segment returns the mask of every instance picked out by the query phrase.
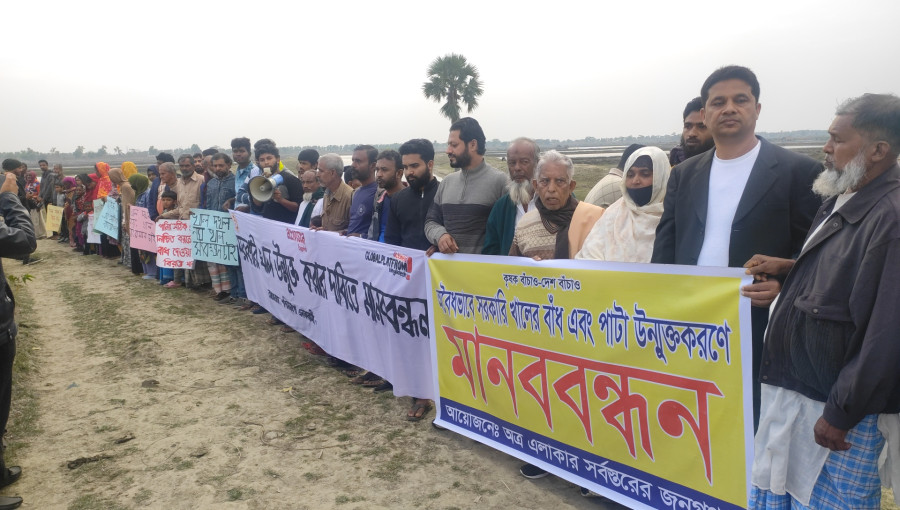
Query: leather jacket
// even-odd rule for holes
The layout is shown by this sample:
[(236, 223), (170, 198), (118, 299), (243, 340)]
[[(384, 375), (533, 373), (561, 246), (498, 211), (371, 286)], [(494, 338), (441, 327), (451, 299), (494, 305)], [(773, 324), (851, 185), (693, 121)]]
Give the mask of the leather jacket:
[[(19, 257), (32, 253), (36, 247), (36, 240), (33, 225), (28, 212), (14, 193), (6, 192), (0, 194), (0, 216), (4, 217), (0, 225), (0, 257)], [(4, 344), (11, 338), (15, 338), (18, 330), (14, 320), (15, 303), (13, 295), (0, 261), (0, 345)]]

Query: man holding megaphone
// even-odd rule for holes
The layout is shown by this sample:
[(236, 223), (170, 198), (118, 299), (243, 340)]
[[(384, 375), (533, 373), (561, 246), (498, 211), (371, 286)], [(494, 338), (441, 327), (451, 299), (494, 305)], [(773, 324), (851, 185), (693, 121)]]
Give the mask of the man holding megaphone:
[(275, 145), (265, 144), (256, 148), (257, 161), (262, 171), (262, 175), (252, 178), (248, 185), (251, 198), (251, 207), (253, 211), (268, 219), (292, 224), (296, 218), (299, 205), (302, 200), (303, 191), (301, 181), (291, 173), (280, 171), (280, 153)]

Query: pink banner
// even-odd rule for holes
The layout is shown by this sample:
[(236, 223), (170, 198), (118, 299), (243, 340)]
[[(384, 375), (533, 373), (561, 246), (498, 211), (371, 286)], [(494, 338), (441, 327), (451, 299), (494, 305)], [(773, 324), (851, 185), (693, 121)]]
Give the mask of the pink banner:
[(130, 234), (130, 247), (156, 253), (157, 247), (155, 237), (156, 223), (150, 219), (147, 208), (131, 206), (130, 211), (130, 224), (129, 228)]

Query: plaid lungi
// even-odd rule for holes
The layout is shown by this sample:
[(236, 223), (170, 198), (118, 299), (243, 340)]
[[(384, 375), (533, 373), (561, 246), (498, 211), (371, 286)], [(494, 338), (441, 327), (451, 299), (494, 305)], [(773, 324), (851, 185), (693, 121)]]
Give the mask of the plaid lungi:
[(877, 427), (878, 415), (868, 415), (849, 431), (845, 440), (853, 446), (848, 451), (831, 451), (818, 477), (810, 498), (809, 506), (805, 506), (788, 494), (780, 495), (752, 486), (747, 509), (795, 510), (850, 509), (880, 509), (881, 485), (878, 470), (878, 459), (885, 442)]

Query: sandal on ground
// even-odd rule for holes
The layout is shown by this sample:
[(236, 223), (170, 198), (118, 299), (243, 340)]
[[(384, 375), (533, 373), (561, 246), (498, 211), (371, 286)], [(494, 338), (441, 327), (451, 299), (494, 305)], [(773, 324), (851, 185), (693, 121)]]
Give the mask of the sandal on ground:
[(374, 387), (373, 389), (373, 393), (379, 393), (387, 391), (392, 391), (393, 389), (392, 383), (388, 382), (389, 381), (384, 381), (379, 385)]
[(181, 284), (173, 281), (170, 281), (170, 282), (163, 285), (166, 288), (176, 288), (181, 287)]
[(343, 374), (349, 378), (353, 378), (362, 375), (364, 372), (364, 370), (360, 368), (352, 366), (345, 369), (340, 369)]
[(283, 333), (291, 333), (295, 332), (295, 330), (289, 326), (285, 324), (278, 330)]
[(420, 421), (432, 410), (432, 405), (429, 400), (421, 399), (414, 399), (414, 402), (407, 415), (407, 421), (416, 422)]
[(366, 388), (371, 388), (373, 389), (382, 385), (387, 381), (382, 378), (374, 374), (373, 373), (373, 377), (369, 379), (362, 382), (362, 386)]
[(276, 317), (272, 316), (266, 322), (267, 324), (272, 326), (276, 326), (284, 324), (281, 320)]
[(365, 374), (354, 377), (348, 381), (352, 384), (361, 385), (366, 381), (371, 378), (371, 372), (366, 372)]

